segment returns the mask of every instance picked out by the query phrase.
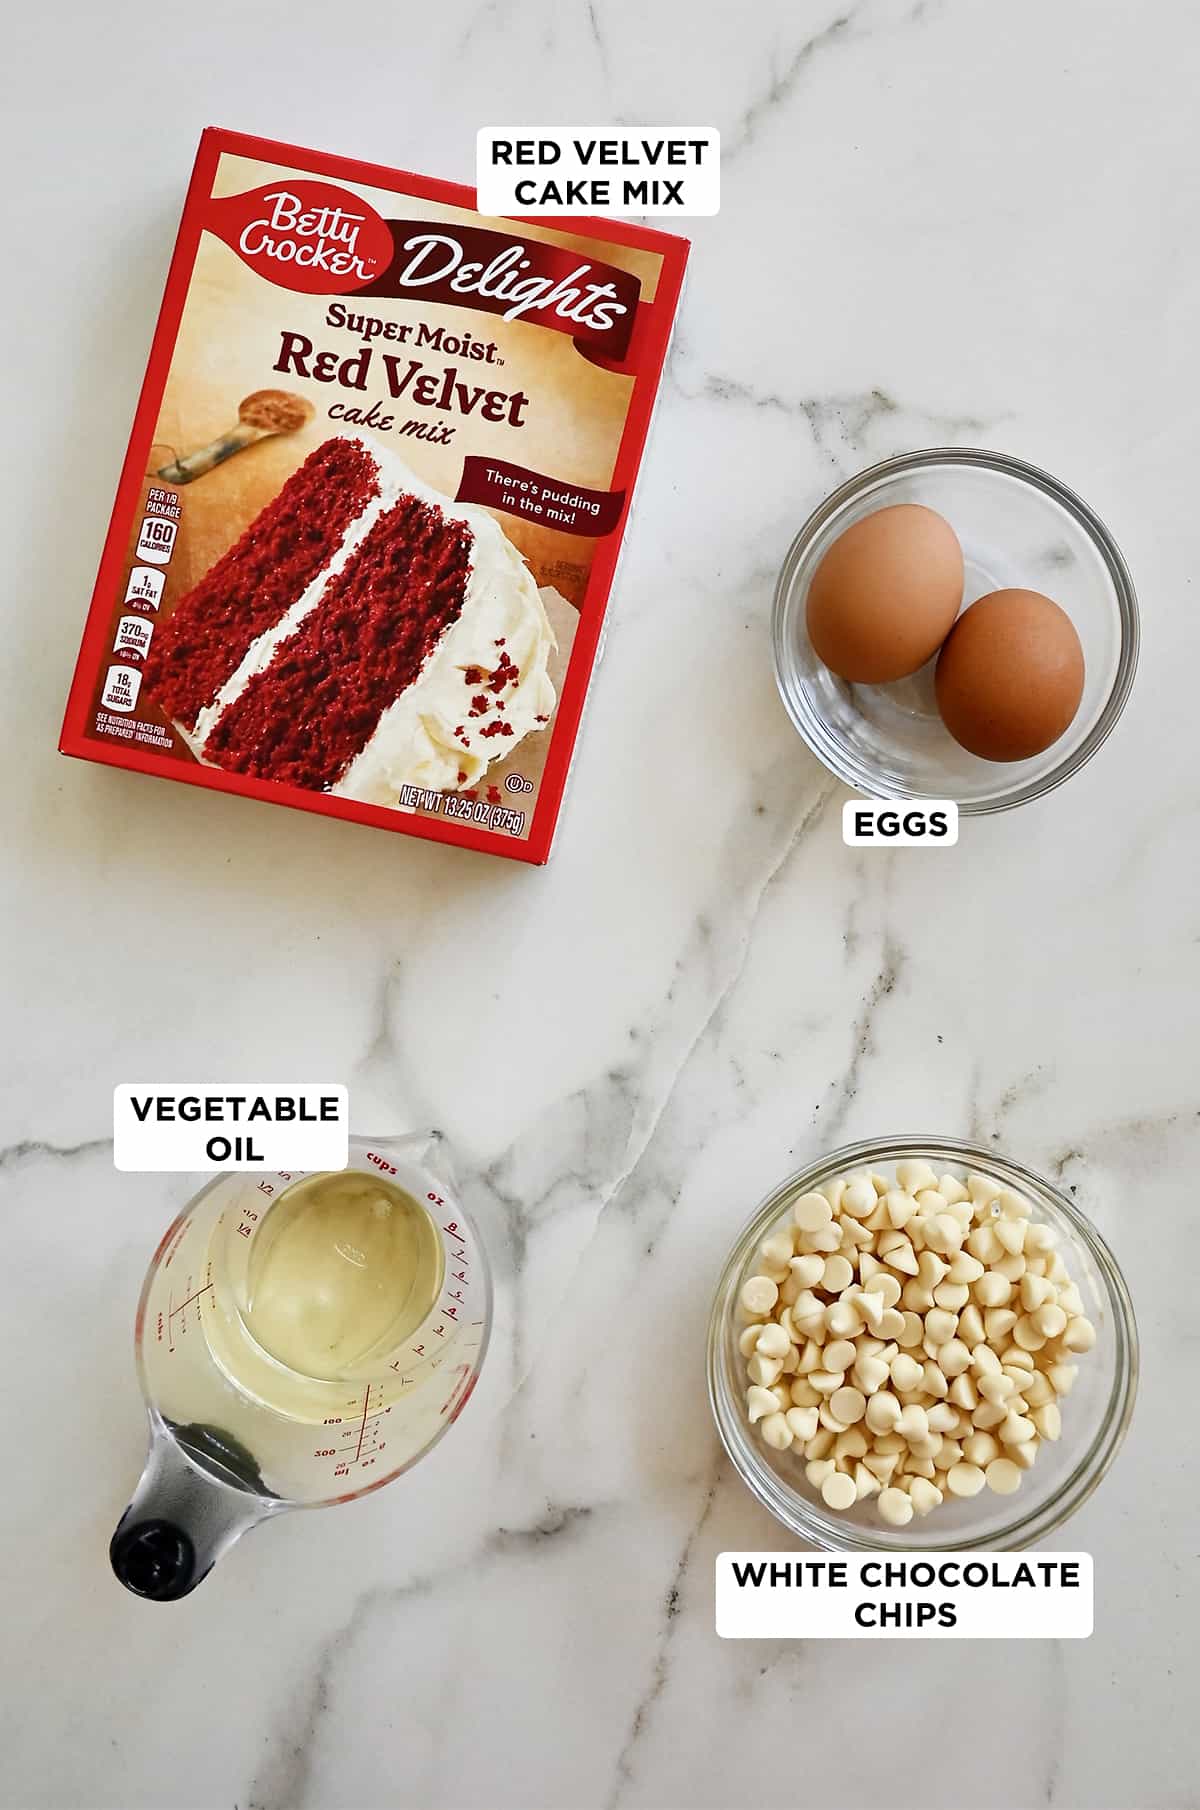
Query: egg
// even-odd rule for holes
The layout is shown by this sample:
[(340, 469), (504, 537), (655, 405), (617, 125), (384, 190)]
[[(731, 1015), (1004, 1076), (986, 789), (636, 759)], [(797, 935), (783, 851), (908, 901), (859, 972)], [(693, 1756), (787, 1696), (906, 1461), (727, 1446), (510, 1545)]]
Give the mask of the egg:
[(970, 605), (956, 622), (939, 655), (935, 676), (936, 701), (945, 726), (959, 744), (975, 755), (994, 762), (1020, 761), (1043, 752), (1063, 735), (1079, 710), (1086, 668), (1081, 643), (1070, 617), (1052, 600), (1034, 590), (1006, 589), (988, 594)]
[(951, 524), (934, 511), (916, 503), (884, 507), (854, 523), (831, 544), (814, 573), (807, 596), (807, 628), (813, 648), (825, 665), (847, 681), (870, 684), (887, 683), (913, 674), (935, 654), (954, 622), (963, 594), (963, 554)]

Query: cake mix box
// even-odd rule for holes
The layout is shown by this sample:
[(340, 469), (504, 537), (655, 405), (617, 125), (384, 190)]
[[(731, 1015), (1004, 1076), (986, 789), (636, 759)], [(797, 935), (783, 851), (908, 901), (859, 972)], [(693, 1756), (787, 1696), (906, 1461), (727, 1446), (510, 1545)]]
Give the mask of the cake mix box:
[(617, 221), (484, 219), (471, 189), (211, 128), (201, 141), (59, 744), (69, 754), (540, 863), (549, 851), (685, 267), (687, 241)]

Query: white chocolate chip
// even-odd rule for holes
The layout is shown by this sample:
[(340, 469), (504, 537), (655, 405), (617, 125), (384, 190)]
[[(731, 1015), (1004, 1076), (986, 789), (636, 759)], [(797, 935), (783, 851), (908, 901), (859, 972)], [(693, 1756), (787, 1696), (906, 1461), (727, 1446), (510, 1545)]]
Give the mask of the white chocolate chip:
[(896, 1487), (890, 1486), (882, 1490), (878, 1499), (879, 1511), (884, 1520), (893, 1526), (905, 1526), (913, 1519), (914, 1509), (913, 1504), (908, 1494)]
[(768, 1388), (776, 1382), (782, 1371), (782, 1364), (779, 1359), (766, 1356), (756, 1351), (746, 1364), (747, 1375), (752, 1383)]
[(824, 1478), (820, 1486), (822, 1498), (828, 1507), (842, 1513), (852, 1507), (858, 1496), (853, 1477), (841, 1472), (835, 1471)]
[(926, 1161), (919, 1159), (906, 1159), (899, 1162), (896, 1167), (896, 1177), (901, 1188), (914, 1196), (923, 1189), (935, 1187), (937, 1178), (933, 1169)]
[(1002, 1495), (1013, 1494), (1021, 1485), (1021, 1468), (1013, 1461), (1004, 1457), (996, 1457), (987, 1464), (985, 1474), (988, 1487), (993, 1491)]
[(758, 1333), (756, 1349), (759, 1354), (771, 1358), (785, 1358), (792, 1346), (792, 1342), (784, 1328), (778, 1321), (772, 1321), (761, 1327)]
[(1021, 1280), (1019, 1290), (1022, 1305), (1028, 1314), (1046, 1303), (1054, 1300), (1056, 1293), (1055, 1286), (1044, 1277), (1030, 1272), (1028, 1268)]
[(910, 1402), (903, 1407), (896, 1429), (909, 1444), (923, 1441), (928, 1437), (929, 1429), (928, 1419), (925, 1409), (916, 1403)]
[(834, 1206), (823, 1193), (811, 1193), (802, 1196), (796, 1201), (792, 1209), (794, 1222), (801, 1231), (809, 1233), (815, 1232), (830, 1224), (834, 1214)]
[(1032, 1420), (1010, 1409), (999, 1429), (999, 1438), (1002, 1444), (1012, 1446), (1023, 1444), (1035, 1436), (1037, 1429)]
[(915, 1476), (910, 1486), (909, 1497), (916, 1515), (925, 1516), (944, 1501), (943, 1492), (931, 1481), (922, 1476)]
[(952, 1466), (947, 1473), (947, 1486), (950, 1493), (958, 1498), (967, 1498), (975, 1496), (984, 1488), (986, 1481), (985, 1472), (976, 1465), (964, 1462)]
[(887, 1363), (877, 1356), (868, 1355), (857, 1358), (851, 1373), (854, 1383), (866, 1396), (870, 1396), (883, 1387), (889, 1379), (889, 1368)]
[(937, 1349), (944, 1345), (955, 1335), (957, 1328), (957, 1313), (936, 1306), (926, 1315), (924, 1328), (926, 1347), (931, 1343)]
[(1057, 1302), (1048, 1302), (1033, 1312), (1032, 1320), (1047, 1341), (1051, 1340), (1061, 1335), (1068, 1322), (1068, 1317), (1064, 1309)]
[(869, 1179), (856, 1179), (849, 1184), (843, 1193), (840, 1204), (840, 1212), (855, 1219), (863, 1219), (875, 1209), (878, 1197), (874, 1187)]
[(776, 1412), (779, 1405), (773, 1392), (765, 1387), (753, 1385), (747, 1390), (747, 1407), (748, 1417), (752, 1424), (757, 1422), (766, 1415)]
[(810, 1291), (820, 1284), (824, 1273), (825, 1259), (820, 1253), (806, 1253), (791, 1259), (789, 1267), (801, 1288)]
[(855, 1466), (854, 1474), (856, 1498), (860, 1500), (879, 1494), (881, 1486), (878, 1477), (866, 1467), (865, 1462), (859, 1461)]
[(852, 1469), (854, 1464), (864, 1458), (869, 1448), (868, 1439), (861, 1427), (848, 1427), (838, 1434), (835, 1440), (834, 1456), (840, 1468)]
[(834, 1391), (830, 1399), (831, 1408), (845, 1424), (850, 1425), (857, 1422), (863, 1418), (866, 1406), (866, 1398), (859, 1390), (851, 1386), (844, 1386)]
[(1056, 1403), (1052, 1402), (1033, 1408), (1030, 1418), (1038, 1434), (1045, 1439), (1055, 1443), (1061, 1436), (1062, 1426), (1061, 1413)]
[(984, 1468), (995, 1459), (1001, 1456), (1001, 1448), (999, 1443), (991, 1433), (977, 1431), (970, 1434), (963, 1442), (963, 1455), (969, 1463)]
[(970, 1371), (966, 1371), (952, 1380), (948, 1393), (949, 1400), (960, 1409), (969, 1412), (978, 1405), (979, 1397), (978, 1389)]
[(795, 1440), (803, 1444), (810, 1440), (818, 1431), (818, 1421), (817, 1408), (813, 1406), (794, 1406), (786, 1411), (785, 1418)]
[(865, 1407), (865, 1418), (867, 1426), (876, 1434), (887, 1434), (895, 1429), (901, 1418), (901, 1405), (896, 1396), (887, 1390), (880, 1390), (868, 1398)]
[(892, 1190), (884, 1197), (883, 1204), (888, 1223), (894, 1229), (902, 1229), (917, 1212), (916, 1200), (904, 1190)]
[(845, 1256), (838, 1254), (828, 1256), (825, 1262), (822, 1283), (823, 1288), (832, 1294), (840, 1294), (851, 1285), (854, 1279), (853, 1267)]
[(852, 1367), (858, 1355), (855, 1343), (847, 1339), (828, 1341), (823, 1349), (823, 1368), (830, 1371), (846, 1371)]
[(778, 1411), (763, 1418), (760, 1427), (761, 1436), (766, 1444), (777, 1450), (785, 1451), (793, 1444), (794, 1434), (785, 1415)]
[(778, 1288), (775, 1282), (764, 1276), (753, 1276), (743, 1285), (740, 1297), (741, 1305), (746, 1312), (760, 1317), (769, 1314), (778, 1299)]
[(1061, 1397), (1069, 1394), (1074, 1385), (1078, 1372), (1076, 1366), (1065, 1363), (1057, 1363), (1050, 1366), (1045, 1374), (1052, 1386)]
[(864, 1322), (852, 1303), (846, 1300), (838, 1300), (825, 1307), (824, 1316), (825, 1324), (829, 1332), (839, 1337), (851, 1337), (862, 1330)]

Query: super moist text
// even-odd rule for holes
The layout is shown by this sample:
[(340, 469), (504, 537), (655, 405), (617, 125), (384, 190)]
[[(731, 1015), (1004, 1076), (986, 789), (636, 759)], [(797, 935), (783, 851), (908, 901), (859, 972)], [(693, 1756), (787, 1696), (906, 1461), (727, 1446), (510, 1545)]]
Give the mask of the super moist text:
[[(280, 332), (279, 352), (272, 368), (277, 372), (365, 394), (372, 384), (383, 383), (390, 402), (406, 402), (422, 410), (476, 418), (517, 428), (525, 426), (530, 397), (521, 389), (510, 391), (468, 381), (459, 363), (430, 364), (412, 352), (420, 347), (464, 362), (503, 365), (496, 343), (476, 340), (467, 332), (452, 334), (437, 325), (389, 322), (333, 302), (326, 315), (326, 325), (354, 333), (365, 341), (349, 354), (340, 347), (319, 348), (309, 335), (287, 329)], [(368, 409), (337, 402), (328, 408), (329, 418), (386, 431), (395, 427), (395, 417), (381, 413), (384, 402), (374, 400)], [(443, 445), (453, 436), (453, 427), (415, 418), (395, 431)], [(378, 337), (407, 346), (406, 352), (389, 352), (371, 342)]]

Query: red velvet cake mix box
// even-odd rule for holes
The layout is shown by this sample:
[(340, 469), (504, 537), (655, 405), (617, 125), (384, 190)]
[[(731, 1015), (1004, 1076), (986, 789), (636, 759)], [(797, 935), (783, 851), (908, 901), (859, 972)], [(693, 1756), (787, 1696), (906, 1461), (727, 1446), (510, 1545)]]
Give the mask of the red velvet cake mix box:
[(211, 128), (201, 141), (59, 744), (68, 754), (539, 863), (548, 855), (686, 263), (687, 241), (617, 221), (488, 219), (476, 213), (471, 189)]

